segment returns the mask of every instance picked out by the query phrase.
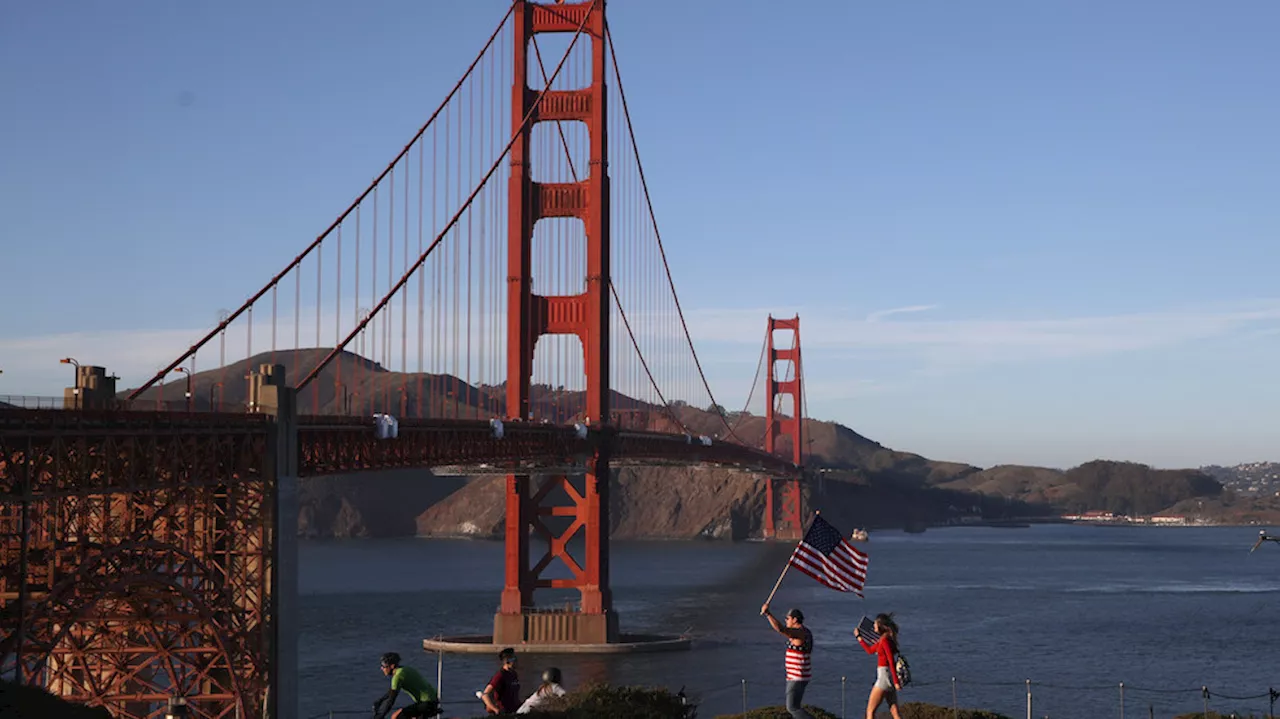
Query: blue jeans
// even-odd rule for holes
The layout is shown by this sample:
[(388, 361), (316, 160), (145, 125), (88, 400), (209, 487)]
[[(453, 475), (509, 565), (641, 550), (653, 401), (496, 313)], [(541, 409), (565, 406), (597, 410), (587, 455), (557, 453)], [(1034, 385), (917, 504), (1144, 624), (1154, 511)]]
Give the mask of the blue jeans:
[(786, 681), (786, 709), (791, 715), (793, 719), (812, 719), (812, 715), (807, 712), (802, 706), (802, 702), (805, 691), (809, 682), (807, 681)]

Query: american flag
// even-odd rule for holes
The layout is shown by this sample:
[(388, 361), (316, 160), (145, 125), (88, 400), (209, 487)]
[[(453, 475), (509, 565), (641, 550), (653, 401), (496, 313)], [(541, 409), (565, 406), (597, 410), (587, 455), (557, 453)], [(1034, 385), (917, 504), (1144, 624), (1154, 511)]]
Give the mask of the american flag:
[(854, 592), (861, 598), (869, 560), (868, 555), (855, 548), (830, 524), (819, 515), (815, 517), (804, 537), (793, 552), (788, 564), (828, 587), (843, 592)]

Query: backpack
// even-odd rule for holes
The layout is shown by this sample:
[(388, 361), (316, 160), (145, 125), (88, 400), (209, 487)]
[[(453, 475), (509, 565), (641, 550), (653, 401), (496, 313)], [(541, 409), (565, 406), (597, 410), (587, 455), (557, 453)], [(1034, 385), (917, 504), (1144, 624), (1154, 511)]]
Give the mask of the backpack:
[(895, 671), (899, 681), (900, 688), (904, 688), (911, 683), (911, 676), (909, 664), (903, 655), (899, 653), (895, 659)]

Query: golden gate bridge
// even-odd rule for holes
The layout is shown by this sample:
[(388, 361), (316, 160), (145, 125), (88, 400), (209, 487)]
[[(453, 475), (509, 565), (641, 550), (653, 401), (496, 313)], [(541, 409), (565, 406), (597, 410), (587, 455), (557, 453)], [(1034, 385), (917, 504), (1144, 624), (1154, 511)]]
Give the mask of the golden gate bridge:
[[(169, 698), (183, 696), (192, 715), (203, 717), (293, 716), (296, 632), (289, 608), (296, 593), (296, 482), (319, 475), (400, 468), (450, 467), (459, 473), (505, 474), (506, 558), (492, 641), (501, 644), (608, 644), (622, 638), (609, 587), (609, 477), (619, 466), (723, 466), (759, 474), (766, 487), (765, 538), (798, 538), (801, 528), (804, 405), (798, 318), (768, 318), (756, 378), (762, 381), (764, 416), (726, 412), (712, 393), (675, 287), (645, 176), (602, 0), (551, 4), (516, 0), (452, 89), (410, 141), (318, 237), (238, 308), (222, 313), (216, 326), (137, 388), (120, 394), (104, 368), (76, 362), (76, 380), (61, 409), (0, 408), (0, 676), (111, 709), (117, 717), (160, 717)], [(534, 598), (541, 589), (575, 589), (580, 599), (569, 612), (544, 612)], [(531, 536), (546, 543), (544, 556), (532, 557)], [(553, 563), (569, 576), (550, 577)]]

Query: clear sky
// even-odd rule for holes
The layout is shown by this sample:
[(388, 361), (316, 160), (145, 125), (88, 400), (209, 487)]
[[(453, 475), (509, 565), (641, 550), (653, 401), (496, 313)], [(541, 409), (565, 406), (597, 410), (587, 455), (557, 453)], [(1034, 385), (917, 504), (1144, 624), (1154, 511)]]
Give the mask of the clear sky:
[[(756, 359), (764, 315), (801, 313), (811, 415), (838, 420), (893, 448), (984, 465), (1015, 462), (1067, 466), (1098, 457), (1180, 466), (1280, 458), (1280, 289), (1274, 280), (1280, 267), (1280, 5), (1270, 0), (1206, 3), (1187, 0), (925, 1), (915, 2), (612, 0), (611, 22), (654, 199), (682, 294), (723, 404), (740, 406)], [(108, 365), (134, 384), (261, 284), (333, 218), (404, 143), (452, 84), (506, 9), (504, 0), (419, 0), (178, 3), (167, 0), (50, 3), (13, 0), (0, 14), (0, 394), (59, 394), (69, 373), (55, 361), (66, 354)]]

